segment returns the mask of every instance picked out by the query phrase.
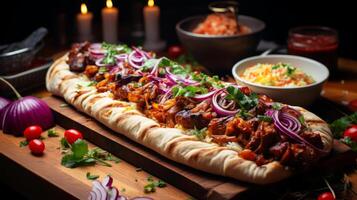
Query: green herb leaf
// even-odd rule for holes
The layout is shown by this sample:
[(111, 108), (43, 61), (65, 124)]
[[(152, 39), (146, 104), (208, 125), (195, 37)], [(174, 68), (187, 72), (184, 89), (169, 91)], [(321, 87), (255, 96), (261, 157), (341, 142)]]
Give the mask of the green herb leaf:
[(55, 129), (49, 129), (47, 132), (48, 137), (59, 137), (59, 136)]
[(150, 175), (147, 179), (148, 183), (144, 186), (144, 192), (147, 193), (151, 193), (156, 191), (156, 187), (162, 188), (167, 186), (167, 184), (163, 181), (162, 180), (154, 181), (153, 177), (151, 176)]
[(95, 180), (99, 178), (99, 175), (93, 175), (89, 173), (91, 172), (87, 172), (86, 174), (86, 178), (89, 180)]
[(104, 73), (108, 71), (107, 67), (100, 67), (98, 71), (100, 73)]
[(71, 147), (71, 146), (63, 136), (60, 141), (61, 147), (63, 149), (67, 149)]
[(193, 86), (188, 86), (184, 87), (179, 85), (175, 85), (177, 86), (172, 87), (172, 93), (174, 97), (180, 96), (191, 97), (195, 96), (197, 94), (204, 94), (208, 92), (207, 88), (203, 87)]
[(26, 140), (22, 141), (20, 141), (19, 146), (22, 147), (26, 146), (30, 143)]
[(275, 110), (280, 110), (282, 108), (282, 104), (277, 102), (275, 102), (272, 104), (272, 108)]
[(274, 120), (270, 117), (265, 115), (257, 115), (258, 120), (266, 122), (270, 122), (269, 123), (273, 121)]
[(249, 96), (244, 94), (240, 89), (233, 86), (228, 86), (226, 90), (227, 90), (228, 94), (227, 93), (226, 99), (230, 100), (234, 100), (240, 107), (240, 108), (245, 110), (249, 110), (254, 107), (258, 104), (258, 96), (255, 92), (250, 95)]
[(84, 155), (88, 153), (88, 145), (84, 140), (80, 139), (79, 139), (75, 141), (72, 145), (71, 149), (73, 153), (73, 157), (76, 159), (80, 159), (83, 158)]
[(330, 124), (330, 127), (332, 131), (334, 137), (338, 139), (342, 137), (343, 136), (343, 132), (351, 125), (353, 124), (357, 124), (357, 112), (354, 113), (349, 116), (346, 116), (341, 118), (337, 120), (336, 120)]
[(190, 134), (196, 136), (198, 140), (201, 140), (205, 139), (206, 135), (207, 128), (199, 129), (193, 128), (195, 129), (190, 130), (189, 133)]

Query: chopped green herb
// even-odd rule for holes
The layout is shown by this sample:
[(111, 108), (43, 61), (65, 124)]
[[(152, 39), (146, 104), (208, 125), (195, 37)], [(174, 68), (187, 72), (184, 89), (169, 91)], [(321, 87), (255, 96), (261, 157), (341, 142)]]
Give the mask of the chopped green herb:
[(95, 180), (99, 178), (99, 175), (93, 175), (89, 173), (91, 172), (87, 172), (86, 175), (87, 179), (90, 180)]
[(299, 122), (304, 125), (305, 123), (305, 119), (303, 115), (300, 115), (298, 118)]
[(205, 139), (206, 135), (207, 128), (199, 129), (193, 128), (195, 129), (190, 130), (189, 133), (190, 134), (196, 136), (198, 140), (201, 140)]
[(90, 81), (87, 86), (87, 87), (94, 86), (98, 83), (95, 81)]
[(280, 110), (282, 108), (282, 104), (277, 102), (275, 102), (272, 104), (272, 108), (275, 110)]
[(22, 141), (20, 141), (19, 146), (22, 147), (26, 146), (30, 143), (26, 140)]
[(149, 183), (144, 186), (144, 192), (147, 193), (151, 193), (156, 191), (156, 187), (162, 188), (167, 186), (167, 184), (163, 181), (162, 180), (154, 181), (153, 177), (151, 176), (150, 175), (147, 179), (148, 182)]
[(207, 88), (203, 87), (192, 86), (188, 86), (184, 87), (180, 85), (175, 85), (177, 86), (172, 87), (172, 93), (174, 97), (180, 96), (191, 97), (195, 96), (197, 94), (204, 94), (208, 92)]
[(107, 67), (100, 67), (98, 71), (100, 73), (104, 73), (108, 71)]
[(268, 123), (272, 122), (273, 119), (271, 117), (264, 115), (257, 115), (258, 120), (266, 122), (270, 122)]
[(151, 182), (154, 181), (152, 176), (148, 176), (147, 179), (147, 181)]
[(123, 188), (119, 191), (123, 192), (126, 192), (126, 188)]
[(274, 65), (272, 67), (273, 70), (280, 68), (280, 65), (278, 64)]
[(228, 86), (226, 90), (227, 90), (228, 94), (226, 97), (226, 99), (233, 100), (239, 105), (241, 109), (248, 110), (249, 110), (254, 107), (258, 104), (258, 96), (255, 92), (250, 95), (249, 96), (244, 94), (240, 89), (233, 86)]
[(49, 129), (47, 132), (48, 137), (59, 137), (59, 136), (55, 129)]

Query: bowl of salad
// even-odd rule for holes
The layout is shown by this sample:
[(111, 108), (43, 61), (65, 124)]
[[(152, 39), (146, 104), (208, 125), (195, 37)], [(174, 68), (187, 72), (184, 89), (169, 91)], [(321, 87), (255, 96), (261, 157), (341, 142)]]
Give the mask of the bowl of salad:
[(299, 106), (309, 106), (316, 98), (320, 96), (323, 84), (328, 79), (329, 73), (327, 67), (316, 61), (304, 57), (288, 55), (267, 55), (263, 56), (258, 56), (252, 57), (242, 60), (235, 64), (232, 70), (233, 75), (236, 81), (241, 84), (250, 87), (255, 92), (265, 94), (280, 102)]
[(176, 24), (176, 31), (180, 41), (187, 51), (191, 53), (194, 58), (202, 65), (208, 68), (212, 72), (216, 74), (224, 74), (231, 71), (233, 65), (238, 61), (243, 58), (254, 55), (261, 38), (262, 33), (265, 28), (265, 23), (258, 19), (248, 16), (240, 15), (236, 17), (229, 14), (214, 13), (206, 16), (195, 16), (184, 19)]

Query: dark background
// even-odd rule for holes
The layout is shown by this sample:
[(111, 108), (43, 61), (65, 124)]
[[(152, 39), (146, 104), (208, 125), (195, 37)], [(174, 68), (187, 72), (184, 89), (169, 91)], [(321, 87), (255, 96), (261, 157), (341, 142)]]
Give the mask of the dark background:
[[(301, 25), (322, 25), (332, 27), (339, 31), (340, 41), (340, 55), (346, 57), (357, 58), (357, 40), (356, 38), (357, 32), (355, 28), (357, 18), (353, 1), (331, 1), (297, 0), (276, 1), (240, 0), (240, 13), (256, 17), (266, 22), (267, 27), (263, 38), (267, 40), (272, 40), (282, 44), (285, 44), (289, 28)], [(54, 48), (59, 46), (66, 47), (72, 42), (76, 40), (75, 32), (75, 15), (79, 12), (80, 4), (83, 2), (87, 3), (88, 8), (94, 15), (94, 25), (96, 40), (101, 41), (101, 20), (100, 11), (105, 5), (105, 0), (88, 0), (82, 1), (78, 0), (17, 0), (10, 1), (1, 1), (0, 6), (0, 19), (1, 23), (0, 34), (0, 44), (4, 44), (23, 39), (27, 35), (39, 26), (43, 26), (49, 29), (49, 34), (47, 38), (46, 44)], [(158, 0), (154, 2), (161, 7), (161, 29), (162, 37), (170, 44), (174, 44), (178, 43), (175, 31), (175, 24), (180, 20), (191, 15), (204, 14), (208, 14), (207, 4), (213, 0)], [(119, 30), (120, 34), (119, 40), (123, 42), (136, 43), (140, 43), (140, 39), (133, 38), (129, 35), (133, 29), (140, 29), (140, 22), (142, 19), (142, 11), (139, 5), (143, 6), (148, 1), (140, 0), (113, 0), (115, 6), (120, 8)], [(65, 29), (61, 29), (58, 22), (60, 13), (63, 13)], [(63, 30), (62, 39), (62, 43), (59, 37), (60, 30)]]

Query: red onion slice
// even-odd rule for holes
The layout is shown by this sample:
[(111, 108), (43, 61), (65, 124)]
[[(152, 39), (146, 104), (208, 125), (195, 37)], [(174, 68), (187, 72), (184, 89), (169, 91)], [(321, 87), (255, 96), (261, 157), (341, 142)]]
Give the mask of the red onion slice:
[(103, 185), (98, 181), (96, 181), (96, 180), (92, 182), (93, 186), (93, 188), (92, 188), (95, 193), (97, 197), (96, 200), (107, 200), (107, 195), (108, 197), (107, 191)]
[(203, 101), (207, 99), (212, 97), (217, 91), (218, 90), (215, 90), (211, 91), (205, 94), (200, 94), (196, 95), (193, 97), (191, 98), (194, 100), (199, 101)]
[(185, 78), (179, 75), (174, 74), (170, 72), (170, 68), (168, 67), (165, 68), (166, 73), (165, 77), (169, 80), (170, 80), (171, 84), (176, 85), (174, 84), (181, 83), (186, 86), (192, 85), (190, 86), (196, 86), (200, 84), (200, 83), (194, 80), (189, 79), (189, 77), (187, 77)]
[(110, 66), (110, 64), (108, 64), (102, 63), (102, 62), (104, 58), (100, 58), (102, 59), (99, 59), (95, 61), (95, 65), (97, 65), (99, 67)]
[(89, 50), (90, 53), (96, 55), (104, 55), (107, 51), (104, 49), (102, 49), (102, 44), (98, 43), (94, 43), (90, 45)]
[(330, 152), (323, 149), (321, 149), (315, 146), (300, 136), (299, 133), (301, 130), (302, 125), (301, 124), (298, 119), (291, 115), (291, 114), (276, 110), (268, 110), (265, 114), (272, 117), (274, 122), (275, 127), (282, 133), (288, 137), (294, 140), (299, 143), (305, 144), (309, 146), (318, 152), (319, 154), (324, 155), (328, 154)]
[(111, 176), (106, 176), (102, 181), (102, 185), (106, 186), (107, 187), (112, 187), (113, 179)]
[(237, 114), (239, 110), (239, 108), (238, 108), (234, 110), (228, 110), (224, 108), (218, 103), (219, 99), (217, 98), (225, 98), (221, 95), (226, 93), (226, 91), (225, 89), (221, 89), (214, 93), (214, 94), (212, 98), (212, 107), (213, 109), (218, 115), (223, 116), (229, 116)]
[(121, 62), (125, 62), (128, 58), (128, 54), (121, 54), (113, 56), (117, 59), (117, 61)]

